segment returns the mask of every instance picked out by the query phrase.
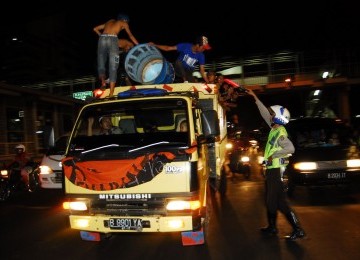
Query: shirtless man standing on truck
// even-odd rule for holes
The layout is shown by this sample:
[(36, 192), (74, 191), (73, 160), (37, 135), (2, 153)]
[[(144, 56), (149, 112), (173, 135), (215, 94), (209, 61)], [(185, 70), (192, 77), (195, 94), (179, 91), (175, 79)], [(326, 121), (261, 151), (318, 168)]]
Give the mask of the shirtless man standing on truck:
[(98, 42), (97, 59), (98, 73), (99, 79), (101, 83), (101, 88), (106, 88), (106, 71), (105, 67), (108, 60), (109, 62), (109, 69), (110, 91), (109, 96), (112, 96), (115, 88), (117, 77), (117, 72), (119, 65), (119, 48), (126, 48), (126, 46), (119, 46), (121, 42), (119, 41), (118, 36), (121, 30), (125, 30), (129, 37), (132, 42), (136, 45), (139, 44), (137, 40), (133, 35), (129, 27), (129, 17), (124, 14), (119, 14), (116, 20), (112, 19), (103, 24), (97, 26), (92, 29), (100, 36)]

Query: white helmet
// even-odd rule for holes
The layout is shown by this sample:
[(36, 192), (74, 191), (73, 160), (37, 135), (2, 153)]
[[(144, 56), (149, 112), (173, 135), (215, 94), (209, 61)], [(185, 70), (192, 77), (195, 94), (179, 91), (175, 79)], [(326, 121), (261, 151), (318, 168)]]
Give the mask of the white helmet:
[(286, 125), (289, 122), (290, 118), (290, 113), (287, 108), (284, 107), (279, 105), (272, 105), (274, 106), (270, 106), (271, 110), (273, 111), (275, 115), (273, 118), (273, 122), (276, 124), (282, 125)]
[(26, 149), (24, 145), (23, 144), (19, 144), (15, 146), (15, 149), (22, 149), (24, 153)]

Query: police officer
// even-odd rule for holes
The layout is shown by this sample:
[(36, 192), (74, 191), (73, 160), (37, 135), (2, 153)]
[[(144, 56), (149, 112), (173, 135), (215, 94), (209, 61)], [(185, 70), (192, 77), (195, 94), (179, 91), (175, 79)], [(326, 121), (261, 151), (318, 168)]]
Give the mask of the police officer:
[(264, 119), (271, 129), (269, 133), (264, 153), (264, 162), (266, 166), (265, 177), (265, 193), (266, 191), (265, 201), (267, 212), (268, 226), (261, 228), (261, 233), (272, 235), (276, 235), (278, 232), (276, 224), (278, 210), (285, 215), (286, 218), (293, 228), (293, 232), (285, 237), (289, 240), (294, 240), (305, 237), (305, 232), (301, 227), (299, 221), (294, 212), (291, 208), (286, 197), (286, 193), (282, 181), (282, 175), (288, 163), (288, 158), (295, 150), (294, 145), (288, 137), (287, 132), (284, 126), (290, 121), (290, 113), (285, 107), (278, 105), (274, 105), (268, 108), (262, 103), (251, 89), (247, 89), (247, 93), (253, 97), (261, 115)]

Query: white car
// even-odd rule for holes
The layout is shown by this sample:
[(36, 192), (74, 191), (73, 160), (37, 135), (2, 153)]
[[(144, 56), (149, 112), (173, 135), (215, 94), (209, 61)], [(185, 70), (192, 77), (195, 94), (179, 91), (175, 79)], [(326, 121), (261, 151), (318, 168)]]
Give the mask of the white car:
[(69, 136), (62, 136), (56, 140), (54, 147), (50, 147), (42, 159), (41, 163), (39, 167), (39, 179), (41, 188), (48, 189), (61, 189), (63, 181), (62, 166), (61, 161), (64, 157), (66, 146)]

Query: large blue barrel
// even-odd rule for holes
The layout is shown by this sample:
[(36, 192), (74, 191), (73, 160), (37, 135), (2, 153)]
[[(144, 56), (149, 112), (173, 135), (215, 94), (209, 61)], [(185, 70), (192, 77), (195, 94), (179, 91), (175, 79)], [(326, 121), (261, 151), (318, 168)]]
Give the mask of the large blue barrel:
[(125, 61), (125, 69), (129, 77), (133, 80), (142, 84), (164, 84), (173, 83), (175, 76), (174, 69), (171, 63), (167, 62), (159, 50), (155, 47), (148, 44), (140, 44), (135, 46), (130, 50), (126, 56)]

